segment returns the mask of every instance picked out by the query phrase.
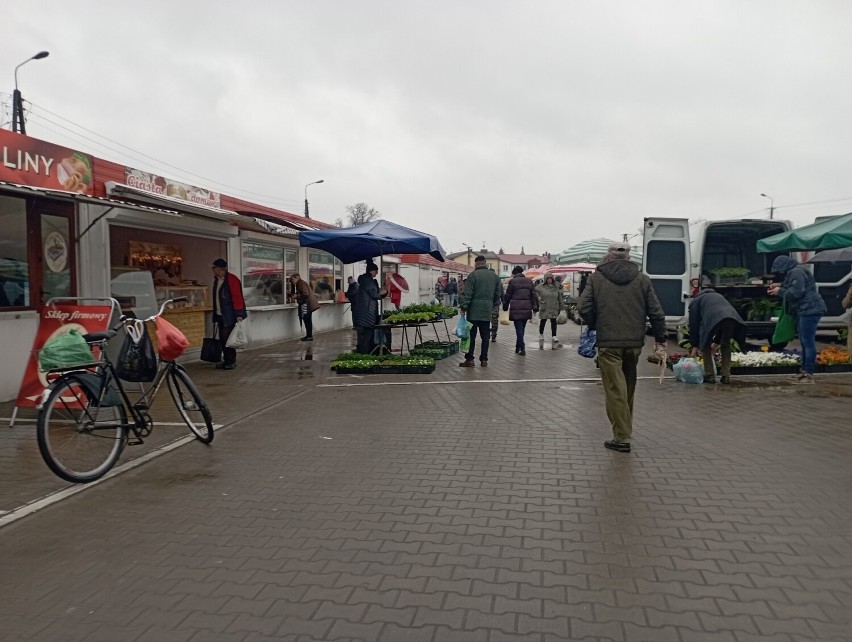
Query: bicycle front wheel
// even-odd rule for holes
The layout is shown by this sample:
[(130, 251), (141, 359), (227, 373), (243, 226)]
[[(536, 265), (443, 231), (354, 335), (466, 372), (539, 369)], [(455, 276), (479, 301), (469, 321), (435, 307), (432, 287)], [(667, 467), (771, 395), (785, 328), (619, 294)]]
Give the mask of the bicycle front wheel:
[(37, 424), (37, 439), (40, 452), (48, 467), (59, 477), (69, 482), (84, 483), (95, 481), (108, 472), (116, 463), (127, 441), (127, 417), (123, 406), (100, 407), (93, 403), (85, 387), (79, 382), (72, 379), (63, 379), (56, 383), (39, 413)]
[(178, 411), (196, 438), (204, 443), (209, 444), (214, 439), (214, 432), (211, 412), (189, 376), (180, 366), (176, 365), (170, 368), (167, 379), (169, 389)]

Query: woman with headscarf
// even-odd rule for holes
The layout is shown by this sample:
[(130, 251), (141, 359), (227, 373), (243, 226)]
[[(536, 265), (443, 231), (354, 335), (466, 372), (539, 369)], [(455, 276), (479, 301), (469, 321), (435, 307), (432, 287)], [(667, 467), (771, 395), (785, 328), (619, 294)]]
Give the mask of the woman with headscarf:
[(557, 335), (557, 318), (563, 307), (561, 284), (557, 283), (554, 276), (551, 272), (547, 272), (542, 283), (537, 286), (535, 290), (538, 299), (539, 315), (539, 350), (543, 349), (544, 343), (544, 329), (549, 319), (552, 337), (552, 349), (561, 348)]
[(796, 315), (796, 328), (802, 351), (802, 363), (800, 374), (796, 376), (795, 383), (814, 384), (813, 374), (816, 368), (816, 345), (815, 341), (818, 322), (827, 310), (825, 303), (818, 291), (813, 274), (789, 256), (777, 256), (773, 262), (770, 270), (783, 280), (781, 283), (775, 282), (768, 287), (768, 295), (782, 297), (785, 307)]
[(538, 312), (538, 304), (532, 280), (524, 276), (522, 266), (515, 266), (512, 271), (512, 275), (503, 298), (503, 311), (509, 311), (509, 319), (514, 323), (516, 334), (516, 345), (515, 350), (516, 354), (526, 355), (524, 336), (526, 324), (532, 317), (533, 312)]

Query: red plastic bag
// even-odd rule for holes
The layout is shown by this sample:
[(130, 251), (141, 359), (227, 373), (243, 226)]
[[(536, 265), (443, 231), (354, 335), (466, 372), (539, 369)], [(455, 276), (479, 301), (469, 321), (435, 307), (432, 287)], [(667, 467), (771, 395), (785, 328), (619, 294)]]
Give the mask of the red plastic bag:
[(156, 319), (157, 328), (156, 335), (158, 343), (158, 351), (160, 356), (163, 361), (173, 361), (182, 355), (189, 344), (189, 341), (181, 331), (172, 324), (163, 318), (159, 316)]

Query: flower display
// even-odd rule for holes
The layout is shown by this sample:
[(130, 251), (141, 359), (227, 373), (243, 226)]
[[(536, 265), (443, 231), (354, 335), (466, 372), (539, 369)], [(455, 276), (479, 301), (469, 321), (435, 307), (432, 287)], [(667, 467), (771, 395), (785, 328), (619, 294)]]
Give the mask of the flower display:
[[(801, 365), (801, 357), (798, 351), (771, 352), (767, 349), (758, 351), (741, 353), (735, 352), (731, 353), (731, 367), (748, 368), (781, 367), (795, 367)], [(672, 353), (667, 356), (667, 366), (671, 367), (682, 358), (689, 354)], [(716, 353), (713, 358), (719, 368), (721, 364), (721, 354)], [(703, 364), (700, 354), (696, 359)]]
[(836, 365), (852, 363), (852, 358), (848, 352), (837, 347), (832, 346), (819, 351), (816, 360), (817, 364), (822, 365)]
[(767, 367), (790, 366), (799, 366), (801, 363), (801, 357), (797, 354), (785, 352), (762, 352), (732, 353), (731, 358), (731, 365), (734, 367)]

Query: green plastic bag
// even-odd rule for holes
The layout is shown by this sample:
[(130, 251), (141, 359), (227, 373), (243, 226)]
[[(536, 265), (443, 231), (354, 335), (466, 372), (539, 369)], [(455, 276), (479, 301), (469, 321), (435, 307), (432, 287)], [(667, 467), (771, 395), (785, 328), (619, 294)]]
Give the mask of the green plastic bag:
[(789, 309), (788, 305), (785, 301), (780, 314), (776, 323), (771, 342), (772, 345), (782, 344), (791, 341), (796, 338), (797, 334), (796, 328), (797, 324), (796, 316)]
[(39, 352), (39, 364), (42, 371), (71, 367), (77, 365), (93, 362), (93, 356), (89, 346), (77, 330), (73, 330), (48, 340)]

